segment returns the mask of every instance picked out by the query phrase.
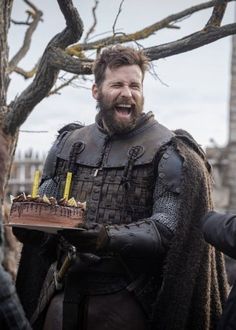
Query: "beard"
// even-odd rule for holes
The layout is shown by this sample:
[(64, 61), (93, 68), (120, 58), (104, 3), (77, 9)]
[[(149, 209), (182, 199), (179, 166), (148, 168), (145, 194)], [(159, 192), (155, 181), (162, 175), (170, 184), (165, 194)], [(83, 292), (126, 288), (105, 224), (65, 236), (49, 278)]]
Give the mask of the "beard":
[(138, 119), (143, 111), (144, 98), (142, 97), (140, 101), (131, 106), (131, 112), (129, 120), (122, 120), (116, 117), (116, 104), (128, 103), (128, 100), (124, 98), (111, 101), (102, 93), (100, 92), (98, 97), (97, 104), (97, 109), (99, 110), (98, 115), (102, 121), (104, 125), (108, 130), (111, 134), (117, 134), (126, 133), (132, 130), (136, 125)]

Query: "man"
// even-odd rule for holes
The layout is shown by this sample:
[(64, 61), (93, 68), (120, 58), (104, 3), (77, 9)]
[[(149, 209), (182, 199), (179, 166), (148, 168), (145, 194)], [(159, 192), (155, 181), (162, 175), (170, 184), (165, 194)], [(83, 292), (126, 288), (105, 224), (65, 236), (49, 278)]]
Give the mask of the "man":
[[(236, 259), (236, 215), (230, 214), (223, 214), (213, 211), (206, 214), (201, 220), (200, 224), (206, 241), (211, 244), (224, 253), (234, 259)], [(230, 293), (217, 329), (217, 330), (236, 329), (236, 285), (234, 284), (232, 288)]]
[[(180, 130), (174, 133), (158, 123), (151, 112), (143, 113), (143, 81), (145, 72), (148, 67), (148, 60), (141, 51), (119, 46), (115, 46), (104, 50), (96, 61), (94, 69), (95, 83), (92, 88), (92, 93), (97, 102), (98, 111), (95, 124), (83, 127), (68, 126), (61, 131), (57, 140), (49, 153), (45, 166), (40, 192), (60, 198), (64, 190), (66, 171), (73, 171), (73, 182), (70, 195), (87, 204), (86, 223), (83, 231), (64, 230), (50, 238), (41, 233), (36, 239), (41, 244), (40, 257), (42, 261), (36, 270), (41, 272), (41, 278), (46, 277), (41, 265), (49, 264), (57, 258), (57, 268), (60, 268), (70, 244), (77, 249), (77, 259), (71, 267), (66, 276), (63, 288), (51, 301), (44, 317), (44, 329), (60, 329), (63, 322), (63, 329), (92, 329), (127, 330), (162, 329), (213, 329), (219, 317), (226, 294), (226, 285), (222, 257), (204, 242), (196, 225), (200, 217), (211, 207), (209, 166), (201, 149), (188, 134)], [(25, 244), (17, 284), (19, 294), (28, 315), (32, 314), (32, 294), (29, 289), (29, 281), (24, 270), (29, 264), (29, 258), (36, 240), (24, 233), (15, 233)], [(30, 287), (38, 294), (40, 285)], [(39, 302), (43, 301), (42, 290)]]

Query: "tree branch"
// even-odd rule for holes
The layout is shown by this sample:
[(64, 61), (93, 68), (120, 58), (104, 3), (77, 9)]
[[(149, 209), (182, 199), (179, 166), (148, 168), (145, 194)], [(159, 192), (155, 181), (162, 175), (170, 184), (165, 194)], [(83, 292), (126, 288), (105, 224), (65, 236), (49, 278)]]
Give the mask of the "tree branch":
[(63, 83), (49, 92), (48, 96), (55, 94), (59, 94), (59, 91), (65, 87), (70, 85), (74, 80), (78, 78), (78, 75), (74, 75), (69, 79), (67, 80)]
[(25, 25), (29, 26), (30, 24), (30, 23), (22, 21), (17, 21), (13, 19), (11, 19), (11, 23), (15, 24), (16, 25)]
[(124, 2), (124, 0), (122, 0), (119, 6), (118, 12), (116, 16), (115, 20), (112, 27), (113, 35), (117, 34), (116, 33), (115, 31), (117, 20), (118, 22), (118, 18), (122, 10), (122, 6)]
[(10, 18), (13, 2), (13, 0), (9, 0), (2, 3), (1, 1), (0, 12), (0, 69), (0, 124), (1, 126), (2, 122), (2, 116), (4, 116), (5, 109), (7, 96), (7, 90), (9, 82), (9, 78), (8, 74), (7, 69), (8, 56), (9, 50), (7, 42), (7, 38), (10, 25)]
[(4, 123), (4, 132), (13, 135), (16, 131), (24, 122), (33, 109), (43, 98), (47, 96), (57, 78), (60, 69), (57, 66), (57, 59), (53, 56), (55, 49), (64, 49), (69, 45), (78, 41), (81, 37), (83, 30), (83, 24), (79, 15), (71, 0), (58, 0), (58, 3), (66, 21), (66, 28), (60, 33), (55, 36), (49, 43), (43, 55), (36, 75), (33, 81), (19, 97), (10, 104), (10, 110), (6, 116)]
[[(232, 23), (221, 27), (212, 27), (206, 30), (204, 29), (195, 33), (173, 42), (171, 42), (157, 46), (146, 48), (143, 49), (146, 55), (149, 57), (150, 61), (154, 61), (163, 58), (186, 52), (200, 47), (225, 37), (236, 34), (236, 23)], [(92, 74), (92, 62), (85, 62), (83, 66), (81, 61), (81, 67), (77, 67), (78, 65), (75, 58), (69, 57), (66, 60), (71, 61), (70, 68), (68, 72), (80, 74)], [(67, 72), (67, 67), (65, 66), (62, 68)]]
[(86, 34), (85, 38), (84, 39), (84, 43), (87, 43), (89, 37), (94, 31), (97, 24), (97, 21), (96, 12), (99, 2), (98, 0), (95, 0), (95, 4), (93, 8), (92, 9), (93, 19), (94, 21), (92, 25)]
[(22, 59), (23, 58), (24, 58), (30, 48), (32, 36), (38, 25), (39, 21), (40, 21), (43, 14), (42, 11), (39, 10), (28, 1), (26, 0), (24, 1), (35, 11), (30, 13), (30, 17), (31, 16), (33, 20), (29, 25), (29, 26), (25, 34), (25, 36), (22, 47), (19, 50), (13, 57), (9, 62), (8, 67), (8, 72), (11, 73)]
[(86, 60), (74, 58), (69, 55), (64, 51), (60, 49), (55, 47), (51, 47), (50, 52), (50, 62), (52, 66), (56, 69), (61, 70), (63, 70), (67, 72), (77, 74), (77, 75), (82, 74), (90, 74), (91, 72), (92, 66), (94, 61), (89, 59), (86, 59)]
[[(175, 21), (176, 22), (198, 11), (214, 6), (212, 17), (215, 17), (216, 13), (221, 9), (221, 19), (223, 18), (222, 5), (222, 0), (215, 1), (211, 1), (197, 5), (180, 12), (176, 14), (171, 15), (164, 19), (141, 30), (134, 33), (128, 35), (124, 34), (120, 35), (115, 35), (111, 37), (101, 39), (91, 43), (86, 43), (74, 45), (66, 49), (66, 52), (70, 55), (78, 57), (82, 60), (82, 59), (86, 60), (84, 52), (85, 50), (94, 49), (99, 49), (107, 45), (119, 43), (125, 43), (129, 41), (136, 41), (141, 39), (148, 38), (152, 34), (157, 31), (164, 28), (179, 28), (173, 25)], [(67, 59), (66, 63), (72, 62), (72, 67), (70, 66), (67, 70), (64, 64), (58, 62), (58, 67), (62, 66), (61, 68), (66, 71), (74, 73), (79, 72), (88, 72), (87, 66), (84, 68), (79, 67), (74, 69), (75, 66), (81, 64), (76, 63), (71, 59)], [(16, 68), (16, 72), (24, 76), (26, 79), (32, 77), (33, 69), (28, 72), (18, 68)], [(99, 1), (95, 0), (95, 6), (93, 9), (94, 12)], [(225, 7), (227, 1), (223, 0)], [(155, 47), (162, 47), (161, 45)], [(164, 44), (162, 48), (165, 48)], [(236, 1), (234, 0), (228, 0), (231, 1)], [(86, 74), (90, 74), (90, 72)], [(89, 60), (86, 61), (89, 62)]]
[[(149, 26), (143, 29), (131, 34), (114, 35), (98, 40), (94, 42), (83, 44), (79, 44), (68, 47), (67, 52), (71, 55), (78, 56), (82, 51), (98, 49), (105, 47), (112, 44), (124, 43), (141, 40), (147, 38), (156, 32), (162, 29), (171, 27), (170, 25), (192, 14), (205, 9), (210, 8), (215, 5), (215, 1), (209, 1), (204, 3), (194, 6), (175, 14), (169, 16), (164, 19)], [(234, 0), (228, 0), (231, 1), (236, 1)]]
[(26, 79), (27, 79), (31, 78), (36, 74), (39, 63), (37, 63), (31, 70), (27, 71), (19, 67), (15, 67), (14, 70), (15, 73), (17, 73), (22, 76)]
[(39, 11), (38, 10), (36, 6), (30, 1), (28, 0), (24, 0), (25, 3), (30, 7), (31, 7), (31, 9), (35, 12)]
[(230, 24), (220, 27), (211, 27), (211, 29), (205, 30), (205, 29), (185, 37), (179, 40), (172, 42), (144, 49), (145, 54), (148, 56), (151, 61), (157, 60), (161, 58), (165, 58), (174, 55), (189, 51), (200, 47), (230, 35), (236, 34), (236, 23), (232, 23), (234, 24)]
[(226, 9), (228, 0), (217, 0), (215, 6), (214, 6), (212, 15), (209, 20), (205, 27), (206, 28), (220, 26)]
[[(230, 35), (236, 34), (236, 23), (231, 24), (220, 27), (212, 27), (206, 30), (204, 29), (195, 33), (173, 42), (168, 43), (157, 46), (146, 48), (144, 48), (144, 53), (149, 57), (150, 61), (154, 61), (163, 58), (186, 52), (200, 47)], [(56, 68), (72, 73), (79, 75), (81, 74), (92, 75), (93, 60), (87, 59), (83, 61), (72, 57), (68, 55), (63, 51), (56, 48), (51, 53), (52, 58), (53, 56), (52, 62)]]

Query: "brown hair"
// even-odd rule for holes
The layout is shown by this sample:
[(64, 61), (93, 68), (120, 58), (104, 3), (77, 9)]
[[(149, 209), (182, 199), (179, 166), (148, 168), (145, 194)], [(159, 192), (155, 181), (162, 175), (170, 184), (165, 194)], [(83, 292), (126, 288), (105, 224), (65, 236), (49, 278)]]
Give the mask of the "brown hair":
[(120, 67), (126, 65), (138, 65), (142, 72), (143, 78), (145, 73), (149, 66), (149, 61), (145, 54), (144, 54), (142, 50), (137, 50), (133, 48), (119, 45), (115, 45), (104, 49), (95, 62), (93, 71), (95, 76), (95, 82), (97, 86), (101, 85), (105, 78), (105, 72), (107, 67), (111, 69)]

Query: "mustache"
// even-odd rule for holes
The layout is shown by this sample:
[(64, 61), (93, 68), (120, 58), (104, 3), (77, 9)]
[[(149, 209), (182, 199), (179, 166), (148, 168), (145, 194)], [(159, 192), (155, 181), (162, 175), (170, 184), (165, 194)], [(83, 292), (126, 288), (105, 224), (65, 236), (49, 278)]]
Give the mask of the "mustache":
[(123, 121), (116, 117), (116, 110), (117, 112), (116, 106), (123, 104), (131, 104), (130, 98), (124, 97), (118, 97), (115, 99), (111, 99), (102, 93), (98, 96), (96, 107), (98, 111), (97, 118), (98, 120), (103, 122), (110, 133), (113, 134), (113, 133), (120, 134), (128, 132), (134, 128), (138, 119), (143, 111), (144, 100), (143, 96), (140, 100), (132, 100), (132, 104), (130, 108), (130, 121)]

